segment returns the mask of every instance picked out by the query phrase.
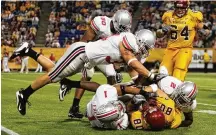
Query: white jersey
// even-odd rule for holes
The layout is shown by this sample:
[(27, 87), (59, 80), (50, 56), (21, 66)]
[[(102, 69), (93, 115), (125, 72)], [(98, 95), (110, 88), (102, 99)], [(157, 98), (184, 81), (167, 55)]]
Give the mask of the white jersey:
[(91, 64), (94, 66), (98, 64), (107, 64), (116, 62), (120, 63), (123, 62), (119, 48), (120, 43), (122, 42), (125, 48), (126, 48), (134, 53), (137, 53), (138, 51), (138, 46), (136, 43), (136, 39), (134, 35), (132, 33), (128, 32), (124, 32), (119, 34), (113, 35), (105, 39), (103, 39), (93, 42), (89, 42), (86, 46), (86, 50), (85, 48), (86, 54)]
[(91, 22), (90, 26), (95, 32), (97, 36), (97, 39), (101, 38), (105, 38), (112, 35), (113, 33), (111, 31), (110, 25), (111, 19), (106, 16), (98, 16), (94, 18)]
[[(160, 89), (166, 93), (170, 98), (172, 98), (171, 95), (176, 89), (177, 91), (178, 86), (182, 84), (183, 82), (174, 77), (170, 76), (168, 76), (164, 78), (159, 81), (158, 84), (159, 89)], [(191, 105), (186, 108), (182, 108), (180, 109), (184, 112), (189, 112), (195, 109), (197, 105), (196, 98)]]
[(92, 99), (87, 105), (87, 115), (92, 127), (106, 128), (111, 129), (120, 129), (118, 130), (126, 129), (128, 125), (128, 117), (126, 113), (119, 119), (110, 123), (103, 123), (98, 120), (95, 116), (96, 110), (102, 105), (107, 103), (111, 101), (115, 101), (118, 100), (118, 96), (116, 88), (110, 85), (106, 84), (105, 85), (101, 85), (97, 90), (95, 95), (94, 95)]
[(179, 85), (183, 83), (183, 82), (174, 77), (170, 76), (168, 76), (164, 78), (159, 81), (158, 84), (159, 89), (160, 89), (170, 96), (173, 92), (174, 91), (176, 90)]

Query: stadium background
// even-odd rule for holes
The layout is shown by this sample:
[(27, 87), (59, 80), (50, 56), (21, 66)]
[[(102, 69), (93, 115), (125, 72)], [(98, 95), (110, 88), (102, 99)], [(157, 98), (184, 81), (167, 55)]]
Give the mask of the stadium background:
[[(89, 20), (96, 15), (103, 14), (111, 17), (115, 11), (122, 8), (127, 9), (133, 14), (133, 22), (132, 31), (134, 32), (143, 28), (148, 28), (154, 31), (161, 27), (161, 17), (163, 12), (172, 8), (173, 4), (169, 2), (156, 1), (152, 2), (147, 1), (141, 2), (126, 2), (122, 1), (110, 2), (106, 1), (100, 2), (87, 2), (81, 1), (67, 2), (51, 1), (47, 2), (23, 1), (9, 2), (5, 1), (1, 1), (1, 49), (5, 48), (10, 56), (15, 47), (18, 47), (20, 42), (27, 39), (31, 40), (34, 49), (38, 51), (42, 48), (44, 55), (48, 57), (53, 52), (57, 61), (72, 42), (78, 41), (88, 27)], [(186, 79), (194, 82), (198, 85), (199, 93), (197, 97), (198, 105), (194, 113), (194, 122), (192, 126), (185, 128), (180, 128), (173, 130), (166, 130), (159, 132), (145, 132), (137, 130), (114, 131), (102, 130), (98, 130), (91, 128), (87, 118), (80, 120), (68, 119), (67, 114), (75, 92), (72, 90), (71, 94), (66, 97), (64, 102), (58, 102), (58, 84), (50, 84), (39, 91), (31, 99), (32, 106), (27, 108), (27, 115), (23, 117), (17, 112), (15, 97), (15, 93), (18, 89), (28, 85), (36, 78), (42, 74), (38, 73), (22, 74), (14, 72), (12, 73), (1, 73), (1, 128), (5, 127), (0, 134), (10, 134), (4, 129), (8, 129), (20, 134), (26, 135), (33, 134), (48, 135), (71, 134), (82, 135), (86, 134), (91, 135), (120, 135), (131, 135), (135, 134), (162, 135), (215, 135), (216, 131), (215, 127), (216, 123), (216, 92), (215, 73), (188, 73)], [(195, 49), (192, 62), (195, 67), (202, 67), (192, 69), (198, 71), (202, 71), (203, 61), (203, 51), (206, 47), (211, 58), (211, 62), (214, 67), (210, 67), (212, 71), (216, 69), (215, 63), (216, 61), (216, 11), (216, 1), (194, 2), (193, 0), (190, 7), (196, 10), (201, 10), (204, 15), (204, 21), (211, 29), (211, 35), (205, 39), (196, 39), (194, 46)], [(162, 59), (163, 50), (166, 46), (166, 40), (157, 39), (156, 47), (148, 61), (151, 63)], [(80, 107), (82, 113), (84, 113), (88, 102), (92, 97), (94, 93), (86, 92), (81, 102)], [(106, 79), (102, 74), (96, 73), (92, 80), (102, 84), (106, 83)], [(15, 70), (20, 69), (20, 60), (19, 58), (14, 61), (10, 61), (9, 67)], [(29, 68), (35, 69), (37, 65), (32, 59), (29, 59)], [(130, 79), (126, 73), (123, 73), (124, 81), (129, 81)], [(77, 74), (70, 79), (79, 80), (81, 75)]]
[[(161, 18), (164, 12), (173, 8), (173, 3), (168, 1), (152, 1), (154, 2), (146, 1), (143, 2), (139, 1), (95, 1), (91, 2), (85, 1), (43, 1), (39, 2), (35, 1), (17, 1), (15, 2), (1, 1), (1, 9), (2, 13), (1, 20), (1, 47), (6, 49), (10, 56), (15, 47), (19, 46), (22, 41), (29, 40), (38, 52), (42, 47), (44, 56), (49, 57), (53, 52), (57, 61), (60, 58), (68, 46), (80, 39), (88, 28), (89, 23), (94, 16), (99, 15), (105, 15), (110, 17), (119, 9), (127, 9), (133, 16), (132, 32), (135, 32), (140, 29), (144, 28), (152, 30), (155, 34), (156, 30), (160, 28), (162, 23)], [(208, 68), (211, 71), (216, 71), (216, 2), (214, 1), (191, 1), (190, 6), (193, 10), (198, 10), (202, 12), (204, 16), (204, 23), (211, 29), (210, 35), (206, 38), (199, 38), (197, 35), (194, 44), (193, 58), (190, 67), (189, 66), (190, 71), (202, 71), (204, 66), (203, 57), (204, 48), (208, 48), (208, 53), (211, 59)], [(162, 60), (163, 52), (166, 45), (166, 39), (157, 39), (155, 47), (156, 49), (152, 51), (150, 56), (146, 61), (152, 63)], [(9, 69), (21, 69), (21, 63), (19, 58), (9, 62)], [(38, 65), (30, 58), (29, 63), (29, 69), (35, 69)]]

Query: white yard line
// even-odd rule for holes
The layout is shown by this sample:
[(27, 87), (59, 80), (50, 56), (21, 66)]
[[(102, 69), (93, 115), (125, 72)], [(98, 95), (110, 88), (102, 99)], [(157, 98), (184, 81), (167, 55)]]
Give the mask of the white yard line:
[(212, 104), (200, 103), (196, 103), (198, 104), (208, 106), (212, 106), (216, 107), (216, 105)]
[(3, 126), (1, 126), (1, 131), (3, 131), (10, 135), (19, 135), (19, 134)]
[(199, 110), (197, 111), (193, 111), (196, 112), (201, 113), (205, 113), (209, 114), (216, 115), (216, 111), (210, 110)]

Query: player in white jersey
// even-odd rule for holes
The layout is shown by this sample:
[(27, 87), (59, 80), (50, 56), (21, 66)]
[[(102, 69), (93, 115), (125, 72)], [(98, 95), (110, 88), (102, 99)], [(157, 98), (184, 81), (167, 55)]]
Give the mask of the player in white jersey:
[[(114, 15), (112, 18), (110, 18), (106, 16), (97, 16), (91, 21), (89, 29), (85, 32), (84, 36), (82, 37), (80, 41), (85, 42), (93, 41), (97, 39), (103, 39), (115, 34), (119, 34), (121, 32), (130, 31), (130, 30), (132, 23), (132, 18), (130, 14), (127, 10), (118, 10)], [(107, 65), (97, 65), (97, 68), (104, 74), (107, 79), (107, 83), (112, 85), (116, 83), (116, 81), (120, 81), (115, 79), (119, 77), (120, 73), (116, 73), (115, 69), (113, 64), (109, 64)], [(84, 89), (77, 89), (74, 97), (72, 106), (70, 108), (68, 115), (70, 117), (82, 118), (83, 116), (84, 115), (79, 112), (79, 103), (81, 98), (84, 93)], [(61, 85), (59, 91), (59, 97), (60, 101), (63, 101), (63, 99), (66, 93), (66, 91), (70, 90), (70, 83), (66, 83), (69, 82), (66, 78), (60, 81)], [(84, 68), (82, 71), (83, 75), (81, 79), (83, 81), (90, 81), (93, 76), (94, 72), (94, 68), (88, 69)], [(88, 48), (91, 49), (91, 47)], [(117, 72), (119, 71), (118, 69)]]
[[(154, 34), (148, 30), (144, 29), (137, 32), (135, 36), (132, 33), (128, 32), (113, 36), (109, 37), (105, 40), (101, 40), (94, 42), (85, 43), (83, 42), (79, 42), (75, 43), (69, 47), (63, 56), (59, 59), (54, 68), (53, 68), (47, 73), (43, 75), (38, 78), (29, 86), (25, 89), (16, 92), (17, 104), (18, 111), (23, 115), (27, 114), (26, 113), (26, 104), (29, 97), (31, 95), (37, 90), (50, 83), (54, 83), (59, 81), (64, 78), (78, 73), (81, 69), (85, 67), (90, 69), (96, 65), (103, 64), (105, 65), (114, 62), (122, 62), (126, 63), (140, 74), (144, 76), (150, 80), (154, 80), (158, 76), (148, 71), (136, 58), (135, 55), (142, 55), (149, 51), (145, 49), (154, 46), (155, 40)], [(29, 43), (25, 42), (18, 49), (14, 51), (13, 56), (12, 54), (11, 59), (17, 56), (29, 56), (39, 63), (38, 59), (40, 56), (35, 51), (30, 48)], [(88, 50), (88, 46), (90, 46), (96, 50), (95, 52)], [(107, 51), (101, 54), (101, 50), (106, 50), (106, 48), (110, 48), (110, 51)], [(100, 49), (96, 48), (100, 46), (97, 44), (101, 44)], [(40, 63), (43, 67), (43, 63)]]

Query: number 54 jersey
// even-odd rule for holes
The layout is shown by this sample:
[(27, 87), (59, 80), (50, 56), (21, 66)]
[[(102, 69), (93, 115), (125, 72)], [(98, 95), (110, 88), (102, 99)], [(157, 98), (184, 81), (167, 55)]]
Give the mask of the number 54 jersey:
[(202, 22), (203, 18), (203, 16), (201, 12), (197, 11), (193, 11), (190, 9), (189, 8), (186, 14), (186, 15), (180, 18), (175, 15), (173, 10), (165, 12), (162, 18), (163, 23), (167, 25), (170, 25), (172, 28), (169, 39), (167, 48), (192, 48), (193, 46), (193, 42), (196, 32), (196, 30), (200, 22)]

